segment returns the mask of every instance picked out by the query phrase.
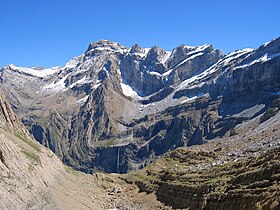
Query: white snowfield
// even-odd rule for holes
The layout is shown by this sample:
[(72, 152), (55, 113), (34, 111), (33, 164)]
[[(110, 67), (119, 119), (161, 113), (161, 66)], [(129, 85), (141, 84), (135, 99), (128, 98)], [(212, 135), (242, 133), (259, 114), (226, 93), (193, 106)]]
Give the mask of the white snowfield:
[(263, 63), (268, 61), (276, 57), (280, 56), (280, 53), (271, 54), (267, 54), (267, 53), (265, 54), (259, 58), (248, 63), (243, 65), (237, 66), (237, 68), (245, 68), (253, 65), (259, 63)]
[(50, 84), (43, 87), (42, 90), (43, 92), (54, 93), (58, 92), (65, 89), (65, 81), (70, 74), (67, 75), (63, 77), (63, 78), (56, 82), (57, 81), (54, 81)]
[(83, 98), (79, 100), (78, 101), (77, 103), (81, 105), (85, 103), (89, 97), (88, 95)]
[(23, 73), (31, 76), (36, 77), (42, 78), (56, 73), (60, 70), (61, 70), (61, 67), (59, 66), (49, 68), (37, 69), (33, 67), (34, 68), (24, 67), (18, 67), (12, 64), (8, 66), (12, 69), (12, 70), (17, 71), (21, 73)]
[(130, 86), (126, 84), (122, 83), (121, 82), (121, 87), (124, 95), (129, 97), (136, 98), (140, 98), (140, 97), (135, 90), (132, 90), (134, 89)]
[(73, 83), (68, 87), (67, 86), (67, 90), (72, 88), (78, 85), (91, 83), (94, 81), (89, 78), (91, 77), (85, 76), (83, 78)]
[[(71, 89), (76, 86), (85, 84), (94, 83), (94, 81), (87, 76), (85, 76), (82, 78), (73, 83), (67, 87), (66, 88), (65, 82), (67, 78), (72, 74), (70, 73), (69, 73), (58, 81), (54, 81), (50, 84), (45, 86), (42, 88), (42, 92), (52, 93), (56, 93), (62, 91), (66, 91), (70, 89)], [(100, 85), (100, 81), (99, 80), (95, 80), (96, 84), (93, 87), (93, 89), (95, 89)]]

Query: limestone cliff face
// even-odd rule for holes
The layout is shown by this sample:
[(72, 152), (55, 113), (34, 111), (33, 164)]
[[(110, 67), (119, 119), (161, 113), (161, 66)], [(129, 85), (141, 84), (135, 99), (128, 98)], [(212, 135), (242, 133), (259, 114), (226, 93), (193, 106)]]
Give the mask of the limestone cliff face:
[(247, 49), (233, 52), (228, 55), (222, 60), (214, 65), (212, 69), (219, 68), (217, 73), (209, 76), (213, 78), (211, 79), (208, 77), (200, 79), (194, 82), (193, 85), (177, 92), (176, 96), (195, 94), (203, 92), (209, 93), (213, 98), (222, 95), (227, 100), (231, 99), (234, 100), (238, 100), (241, 98), (254, 95), (254, 97), (258, 97), (265, 92), (278, 92), (280, 79), (279, 72), (279, 58), (280, 37), (267, 44), (260, 46), (257, 50)]
[(120, 68), (127, 82), (144, 95), (149, 95), (169, 85), (175, 84), (204, 71), (223, 57), (221, 50), (216, 50), (210, 45), (205, 45), (198, 47), (191, 47), (184, 45), (182, 45), (176, 48), (171, 52), (167, 52), (158, 47), (153, 47), (149, 50), (143, 49), (138, 45), (134, 45), (131, 49), (129, 53), (125, 55), (121, 61)]

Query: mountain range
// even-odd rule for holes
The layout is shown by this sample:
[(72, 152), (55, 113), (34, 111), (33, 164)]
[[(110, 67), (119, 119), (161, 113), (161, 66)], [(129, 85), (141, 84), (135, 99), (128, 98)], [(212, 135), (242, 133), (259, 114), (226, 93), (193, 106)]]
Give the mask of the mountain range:
[(158, 47), (142, 48), (138, 45), (134, 45), (130, 48), (105, 40), (92, 43), (83, 54), (72, 59), (64, 67), (18, 67), (14, 65), (4, 66), (0, 72), (0, 209), (171, 209), (280, 209), (280, 156), (280, 37), (254, 49), (237, 50), (226, 55), (207, 44), (197, 47), (182, 45), (168, 52)]
[(128, 48), (117, 43), (104, 40), (92, 43), (83, 54), (72, 59), (63, 67), (46, 68), (42, 67), (28, 68), (9, 65), (2, 68), (0, 72), (0, 86), (20, 119), (37, 141), (49, 148), (67, 164), (78, 170), (90, 173), (99, 170), (109, 172), (124, 173), (142, 168), (160, 156), (178, 147), (203, 144), (216, 138), (234, 134), (234, 127), (243, 122), (257, 117), (265, 112), (280, 92), (280, 76), (279, 72), (280, 56), (280, 37), (261, 46), (257, 49), (249, 49), (237, 50), (226, 55), (212, 46), (207, 44), (195, 47), (184, 45), (174, 48), (170, 53), (158, 47), (142, 48), (137, 44)]

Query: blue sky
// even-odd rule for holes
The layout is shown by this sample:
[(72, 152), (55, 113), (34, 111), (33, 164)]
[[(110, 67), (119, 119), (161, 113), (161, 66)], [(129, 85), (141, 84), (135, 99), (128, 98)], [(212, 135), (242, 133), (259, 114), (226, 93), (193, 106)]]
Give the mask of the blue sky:
[(0, 0), (0, 67), (12, 63), (19, 66), (43, 66), (48, 67), (62, 65), (72, 58), (84, 52), (90, 42), (106, 39), (118, 42), (129, 47), (136, 42), (144, 47), (157, 45), (169, 51), (180, 44), (199, 45), (207, 43), (212, 44), (216, 48), (222, 49), (225, 54), (236, 49), (248, 47), (257, 48), (260, 44), (280, 36), (280, 0), (237, 0), (233, 1), (219, 0), (144, 0), (138, 1), (122, 0), (15, 0)]

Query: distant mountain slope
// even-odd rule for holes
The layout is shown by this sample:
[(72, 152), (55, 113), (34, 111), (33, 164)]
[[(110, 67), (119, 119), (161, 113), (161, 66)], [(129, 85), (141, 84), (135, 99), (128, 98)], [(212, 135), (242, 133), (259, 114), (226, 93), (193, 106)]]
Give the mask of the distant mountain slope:
[(141, 168), (159, 156), (178, 147), (205, 143), (218, 137), (222, 137), (233, 131), (236, 125), (259, 116), (265, 112), (280, 92), (280, 37), (255, 49), (248, 49), (238, 50), (224, 56), (220, 50), (216, 50), (210, 45), (206, 45), (194, 47), (182, 45), (169, 52), (157, 47), (148, 48), (144, 49), (137, 45), (128, 48), (117, 43), (104, 40), (91, 43), (85, 53), (72, 59), (64, 67), (42, 68), (26, 68), (9, 65), (0, 70), (0, 87), (8, 98), (19, 117), (33, 135), (35, 139), (52, 150), (66, 163), (88, 173), (97, 170), (122, 173)]

